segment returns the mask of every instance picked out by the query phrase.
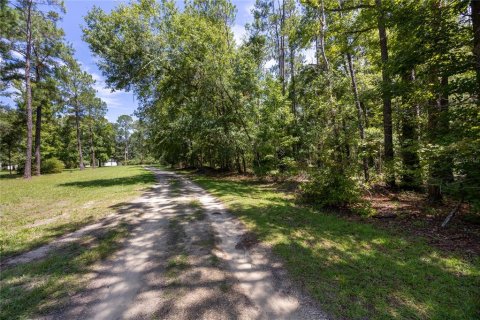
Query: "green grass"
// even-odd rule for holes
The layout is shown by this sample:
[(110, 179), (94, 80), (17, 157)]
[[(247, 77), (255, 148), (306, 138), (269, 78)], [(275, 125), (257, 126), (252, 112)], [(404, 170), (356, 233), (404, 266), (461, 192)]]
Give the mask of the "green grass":
[(168, 273), (172, 276), (178, 274), (178, 272), (184, 270), (189, 267), (188, 259), (188, 255), (184, 253), (182, 253), (174, 256), (168, 259), (166, 267), (167, 273)]
[(0, 319), (29, 319), (43, 314), (68, 302), (68, 298), (86, 285), (87, 278), (81, 277), (89, 272), (89, 267), (95, 262), (108, 256), (118, 248), (121, 240), (125, 237), (128, 232), (127, 224), (121, 224), (114, 229), (109, 230), (99, 237), (84, 237), (81, 242), (72, 244), (58, 252), (54, 252), (44, 259), (39, 261), (25, 264), (16, 267), (3, 270), (0, 274)]
[(364, 223), (348, 221), (338, 216), (319, 212), (313, 208), (295, 206), (293, 196), (277, 190), (270, 186), (246, 182), (238, 182), (201, 176), (196, 176), (195, 181), (218, 197), (263, 241), (271, 245), (275, 253), (282, 258), (291, 275), (313, 295), (327, 312), (338, 318), (361, 319), (480, 319), (480, 258), (470, 262), (456, 255), (441, 252), (429, 246), (421, 239), (404, 236), (399, 232), (395, 234)]
[[(87, 169), (83, 171), (71, 170), (58, 174), (35, 177), (30, 181), (26, 181), (19, 177), (2, 175), (0, 181), (1, 200), (1, 221), (0, 232), (2, 259), (7, 256), (25, 251), (49, 241), (56, 237), (99, 219), (111, 213), (122, 212), (121, 208), (132, 198), (138, 195), (155, 181), (154, 174), (140, 167), (113, 167), (109, 168)], [(121, 240), (127, 236), (129, 228), (127, 223), (123, 222), (114, 227), (85, 236), (79, 241), (52, 252), (40, 260), (2, 269), (0, 276), (0, 319), (26, 319), (44, 314), (55, 308), (59, 308), (68, 301), (69, 296), (84, 288), (88, 280), (84, 275), (90, 271), (90, 266), (113, 253), (119, 246)]]
[(140, 167), (111, 167), (92, 169), (63, 171), (63, 173), (33, 177), (29, 182), (21, 178), (2, 175), (0, 182), (0, 217), (1, 221), (0, 230), (0, 254), (3, 258), (26, 251), (50, 241), (56, 237), (79, 228), (111, 213), (116, 212), (120, 206), (131, 198), (137, 195), (148, 186), (152, 185), (155, 179), (152, 173)]

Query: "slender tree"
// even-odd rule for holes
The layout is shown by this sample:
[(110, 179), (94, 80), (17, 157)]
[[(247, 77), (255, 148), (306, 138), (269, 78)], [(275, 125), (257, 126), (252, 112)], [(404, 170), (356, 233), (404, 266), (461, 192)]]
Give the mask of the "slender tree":
[(55, 69), (58, 65), (58, 62), (62, 57), (67, 49), (64, 44), (63, 31), (56, 26), (59, 16), (55, 14), (50, 14), (46, 20), (42, 15), (36, 17), (38, 21), (32, 45), (35, 75), (35, 89), (33, 94), (36, 99), (35, 140), (34, 150), (35, 162), (35, 175), (41, 175), (41, 147), (42, 119), (44, 108), (51, 104), (52, 100), (56, 100), (55, 84), (52, 84), (50, 80), (54, 75)]
[(100, 98), (96, 97), (94, 92), (89, 92), (89, 96), (85, 98), (85, 119), (86, 125), (88, 129), (89, 140), (91, 160), (91, 165), (94, 170), (97, 165), (96, 151), (97, 139), (96, 128), (98, 128), (97, 123), (102, 120), (105, 116), (107, 111), (107, 107), (105, 102), (103, 102)]
[(81, 123), (85, 115), (86, 110), (95, 92), (92, 86), (95, 82), (91, 75), (81, 70), (79, 65), (74, 59), (69, 59), (68, 63), (62, 67), (61, 73), (62, 77), (60, 84), (66, 107), (67, 112), (73, 116), (75, 123), (77, 147), (79, 168), (83, 171), (84, 167), (82, 145), (82, 132)]
[(31, 168), (32, 164), (32, 137), (33, 133), (32, 106), (31, 74), (31, 62), (32, 40), (32, 12), (33, 0), (26, 0), (23, 4), (24, 11), (26, 24), (26, 41), (25, 64), (25, 92), (26, 112), (27, 130), (26, 151), (26, 155), (24, 173), (24, 179), (30, 179), (32, 172)]
[(117, 122), (118, 131), (119, 139), (123, 145), (123, 152), (125, 165), (129, 164), (128, 163), (129, 157), (129, 150), (131, 130), (133, 129), (133, 122), (134, 124), (132, 117), (128, 115), (122, 115), (118, 117)]

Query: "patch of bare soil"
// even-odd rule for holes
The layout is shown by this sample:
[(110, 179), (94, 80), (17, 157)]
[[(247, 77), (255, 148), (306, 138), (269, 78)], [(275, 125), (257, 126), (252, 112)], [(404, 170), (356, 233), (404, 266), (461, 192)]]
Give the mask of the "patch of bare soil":
[(480, 255), (480, 224), (469, 220), (473, 215), (467, 204), (462, 204), (448, 224), (444, 227), (441, 226), (447, 216), (458, 206), (458, 202), (447, 199), (442, 205), (433, 205), (428, 202), (424, 194), (413, 192), (393, 192), (385, 189), (377, 188), (375, 192), (364, 198), (369, 201), (376, 212), (374, 216), (367, 218), (350, 217), (350, 218), (369, 222), (382, 227), (386, 227), (413, 235), (426, 238), (428, 243), (438, 248), (449, 252), (453, 251), (466, 256), (476, 256)]
[(241, 236), (235, 247), (236, 249), (240, 249), (247, 250), (259, 243), (259, 242), (255, 234), (251, 232), (247, 232)]

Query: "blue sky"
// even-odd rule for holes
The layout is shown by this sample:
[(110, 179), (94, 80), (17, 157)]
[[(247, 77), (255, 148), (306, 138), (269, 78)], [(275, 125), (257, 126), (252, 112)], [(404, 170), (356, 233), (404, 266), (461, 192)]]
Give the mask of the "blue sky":
[[(95, 5), (103, 9), (108, 12), (114, 8), (122, 1), (116, 0), (104, 0), (100, 1), (88, 0), (66, 0), (65, 4), (67, 12), (61, 23), (61, 27), (64, 29), (67, 41), (73, 44), (76, 51), (75, 55), (77, 59), (82, 65), (85, 71), (91, 73), (97, 82), (96, 87), (99, 97), (107, 103), (108, 109), (107, 118), (111, 121), (115, 121), (117, 117), (123, 114), (132, 114), (137, 106), (137, 101), (132, 93), (121, 91), (112, 92), (105, 87), (104, 79), (101, 74), (95, 63), (95, 59), (89, 49), (87, 44), (82, 40), (82, 35), (81, 26), (84, 22), (83, 18), (91, 8)], [(250, 12), (255, 0), (234, 0), (233, 2), (237, 8), (236, 20), (232, 29), (238, 42), (244, 34), (244, 25), (252, 20)]]

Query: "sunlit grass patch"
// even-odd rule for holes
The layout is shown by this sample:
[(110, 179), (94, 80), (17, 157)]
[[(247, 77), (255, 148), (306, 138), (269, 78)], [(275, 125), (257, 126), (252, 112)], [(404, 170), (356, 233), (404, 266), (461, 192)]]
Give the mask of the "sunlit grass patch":
[(0, 218), (2, 222), (0, 226), (0, 252), (3, 259), (11, 255), (17, 254), (43, 244), (63, 234), (74, 230), (116, 211), (118, 203), (126, 201), (138, 194), (155, 181), (154, 174), (140, 167), (107, 167), (81, 171), (77, 170), (66, 171), (62, 173), (35, 177), (28, 181), (21, 178), (13, 179), (2, 179), (0, 186)]

